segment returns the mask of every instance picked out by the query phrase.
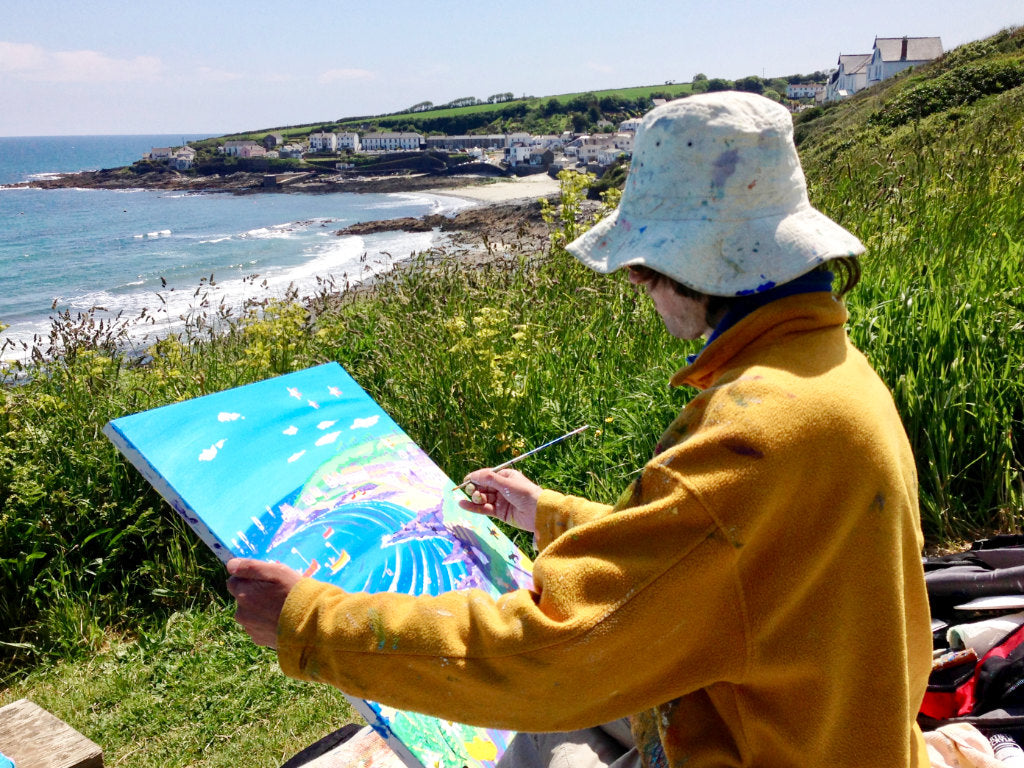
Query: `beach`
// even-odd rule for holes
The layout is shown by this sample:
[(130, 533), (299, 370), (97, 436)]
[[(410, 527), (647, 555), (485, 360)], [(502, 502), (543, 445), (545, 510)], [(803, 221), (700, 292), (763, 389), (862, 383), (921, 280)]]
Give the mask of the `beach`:
[(504, 203), (525, 200), (534, 200), (556, 194), (559, 190), (559, 181), (546, 174), (537, 174), (518, 178), (504, 179), (488, 183), (478, 183), (446, 188), (427, 190), (437, 194), (443, 194), (478, 201), (482, 203)]

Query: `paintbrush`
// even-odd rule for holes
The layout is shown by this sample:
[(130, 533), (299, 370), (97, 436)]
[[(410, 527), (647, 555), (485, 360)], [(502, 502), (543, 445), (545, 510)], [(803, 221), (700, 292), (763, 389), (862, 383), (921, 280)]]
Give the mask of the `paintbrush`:
[[(497, 466), (491, 468), (493, 472), (510, 466), (540, 451), (588, 429), (590, 425), (584, 425), (578, 428), (539, 446)], [(453, 490), (460, 490), (471, 484), (471, 481), (467, 480), (453, 488)]]

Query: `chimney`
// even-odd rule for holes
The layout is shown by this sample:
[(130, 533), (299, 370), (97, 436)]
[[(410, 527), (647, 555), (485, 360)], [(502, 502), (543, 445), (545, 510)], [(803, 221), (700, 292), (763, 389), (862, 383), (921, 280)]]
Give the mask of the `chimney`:
[(900, 60), (906, 60), (908, 51), (908, 39), (905, 35), (902, 39), (901, 53)]

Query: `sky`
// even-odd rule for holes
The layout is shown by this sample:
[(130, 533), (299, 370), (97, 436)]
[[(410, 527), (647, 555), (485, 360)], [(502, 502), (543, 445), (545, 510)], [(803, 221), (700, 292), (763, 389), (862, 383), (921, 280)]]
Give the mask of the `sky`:
[(538, 96), (689, 80), (699, 71), (711, 77), (780, 76), (833, 68), (840, 53), (870, 53), (875, 37), (940, 36), (945, 50), (1024, 22), (1023, 0), (861, 0), (851, 3), (798, 0), (676, 0), (672, 2), (589, 0), (577, 4), (529, 0), (507, 3), (454, 0), (387, 0), (375, 4), (329, 3), (288, 4), (263, 0), (178, 0), (174, 4), (149, 0), (3, 0), (0, 27), (0, 136), (186, 133), (220, 134), (335, 120), (342, 117), (396, 112), (424, 100), (439, 104), (468, 95), (482, 99), (497, 93)]

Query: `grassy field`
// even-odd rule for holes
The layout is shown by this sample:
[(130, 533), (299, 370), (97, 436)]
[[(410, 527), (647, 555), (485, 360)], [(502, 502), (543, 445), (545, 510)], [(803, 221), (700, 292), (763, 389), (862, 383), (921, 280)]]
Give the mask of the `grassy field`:
[[(98, 432), (109, 418), (332, 360), (338, 360), (453, 478), (477, 466), (494, 464), (583, 423), (596, 425), (586, 436), (523, 462), (525, 471), (544, 485), (610, 502), (650, 453), (659, 426), (672, 418), (691, 393), (669, 389), (665, 383), (691, 346), (667, 339), (648, 301), (621, 277), (595, 276), (555, 247), (548, 254), (520, 251), (504, 263), (470, 269), (442, 261), (393, 272), (371, 295), (328, 284), (311, 302), (269, 301), (227, 318), (201, 306), (201, 291), (188, 332), (155, 345), (145, 363), (116, 353), (116, 332), (69, 318), (55, 320), (64, 355), (35, 367), (30, 381), (3, 389), (0, 416), (0, 636), (2, 703), (24, 694), (49, 707), (106, 748), (110, 765), (227, 765), (241, 753), (254, 765), (268, 765), (351, 717), (329, 690), (289, 683), (273, 671), (273, 657), (247, 645), (228, 619), (221, 567)], [(1009, 33), (834, 107), (800, 117), (797, 126), (812, 202), (858, 234), (867, 246), (864, 280), (849, 298), (851, 335), (892, 389), (917, 457), (924, 529), (930, 545), (949, 544), (996, 531), (1020, 531), (1024, 508), (1024, 85), (977, 76), (978, 66), (994, 63), (1010, 74), (1023, 55), (1024, 35)], [(938, 108), (928, 83), (940, 77), (975, 84)], [(566, 217), (555, 226), (575, 225), (576, 194), (568, 194)], [(188, 757), (147, 762), (147, 753)]]

